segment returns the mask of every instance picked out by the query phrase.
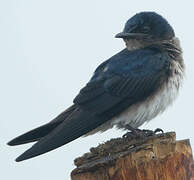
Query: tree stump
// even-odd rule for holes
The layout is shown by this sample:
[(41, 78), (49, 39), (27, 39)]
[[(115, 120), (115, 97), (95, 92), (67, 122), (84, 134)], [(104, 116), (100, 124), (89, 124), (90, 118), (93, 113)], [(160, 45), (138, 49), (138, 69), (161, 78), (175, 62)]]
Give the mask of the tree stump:
[(194, 163), (192, 155), (192, 151), (189, 140), (184, 140), (176, 141), (176, 134), (173, 132), (168, 132), (170, 133), (159, 134), (141, 139), (119, 138), (108, 141), (106, 143), (102, 144), (95, 148), (91, 148), (89, 153), (84, 154), (82, 157), (77, 158), (74, 162), (77, 168), (72, 171), (71, 176), (71, 180), (194, 180)]

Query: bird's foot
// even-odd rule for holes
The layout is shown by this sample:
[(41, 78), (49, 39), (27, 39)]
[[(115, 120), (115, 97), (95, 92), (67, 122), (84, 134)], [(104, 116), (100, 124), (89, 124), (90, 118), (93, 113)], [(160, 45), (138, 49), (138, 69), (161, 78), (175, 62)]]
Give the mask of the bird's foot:
[(125, 138), (129, 138), (133, 139), (138, 138), (143, 138), (147, 137), (152, 136), (160, 132), (163, 133), (163, 130), (159, 128), (155, 129), (154, 131), (150, 130), (146, 130), (146, 129), (141, 130), (136, 128), (132, 128), (132, 127), (128, 125), (127, 124), (126, 129), (130, 130), (130, 132), (128, 132), (122, 136)]

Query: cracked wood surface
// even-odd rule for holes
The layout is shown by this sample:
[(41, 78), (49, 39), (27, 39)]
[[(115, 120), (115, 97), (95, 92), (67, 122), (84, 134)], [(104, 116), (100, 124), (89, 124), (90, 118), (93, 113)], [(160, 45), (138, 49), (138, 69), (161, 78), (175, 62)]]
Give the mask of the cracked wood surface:
[(141, 139), (120, 138), (112, 139), (102, 144), (95, 148), (91, 148), (89, 153), (84, 154), (82, 157), (77, 158), (74, 162), (77, 167), (72, 171), (71, 176), (71, 180), (194, 180), (194, 163), (192, 155), (192, 151), (189, 140), (184, 140), (176, 141), (176, 134), (173, 132), (168, 132), (170, 133), (159, 134)]

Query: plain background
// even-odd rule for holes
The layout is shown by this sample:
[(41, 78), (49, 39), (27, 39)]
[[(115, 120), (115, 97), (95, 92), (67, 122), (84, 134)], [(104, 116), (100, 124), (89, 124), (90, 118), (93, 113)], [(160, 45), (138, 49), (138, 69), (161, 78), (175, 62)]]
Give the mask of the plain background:
[(184, 85), (176, 102), (163, 114), (141, 128), (155, 129), (159, 127), (166, 131), (176, 131), (178, 139), (184, 139), (189, 138), (194, 148), (193, 116), (194, 80), (193, 39), (194, 25), (193, 21), (194, 13), (193, 8), (194, 4), (193, 1), (171, 1), (167, 0), (159, 1), (129, 1), (131, 0), (124, 1), (100, 0), (96, 1), (86, 0), (79, 1), (73, 0), (69, 1), (63, 0), (16, 0), (18, 1), (10, 0), (6, 1), (0, 0), (0, 79), (1, 85), (0, 92), (0, 134), (0, 165), (1, 169), (0, 178), (9, 180), (14, 179), (26, 180), (45, 179), (49, 180), (54, 179), (60, 180), (64, 179), (66, 180), (70, 179), (70, 172), (74, 167), (73, 160), (77, 157), (88, 151), (90, 147), (95, 146), (112, 137), (120, 136), (124, 133), (113, 129), (102, 134), (98, 134), (85, 138), (80, 138), (54, 151), (30, 160), (19, 163), (15, 163), (14, 159), (31, 145), (27, 145), (15, 147), (10, 147), (5, 144), (12, 138), (33, 128), (48, 122), (62, 111), (72, 104), (73, 99), (81, 88), (86, 84), (96, 67), (102, 62), (124, 48), (124, 43), (119, 39), (115, 39), (114, 35), (122, 30), (126, 20), (138, 12), (143, 11), (155, 11), (163, 15), (170, 23), (174, 27), (176, 34), (180, 39), (183, 48), (186, 67), (186, 77)]

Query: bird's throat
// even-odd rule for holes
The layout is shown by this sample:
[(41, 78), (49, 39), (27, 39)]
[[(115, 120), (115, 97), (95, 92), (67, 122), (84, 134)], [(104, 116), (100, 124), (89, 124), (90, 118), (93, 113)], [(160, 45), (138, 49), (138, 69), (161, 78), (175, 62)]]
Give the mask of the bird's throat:
[(131, 51), (144, 48), (147, 46), (149, 46), (151, 43), (143, 41), (144, 40), (130, 39), (124, 39), (124, 41), (128, 50)]
[(173, 53), (177, 53), (179, 56), (182, 52), (181, 48), (179, 42), (179, 41), (177, 37), (172, 38), (174, 39), (167, 40), (151, 41), (140, 40), (134, 39), (123, 39), (126, 45), (126, 48), (130, 51), (141, 49), (152, 45), (156, 45), (161, 47), (163, 49), (167, 51), (171, 54)]

